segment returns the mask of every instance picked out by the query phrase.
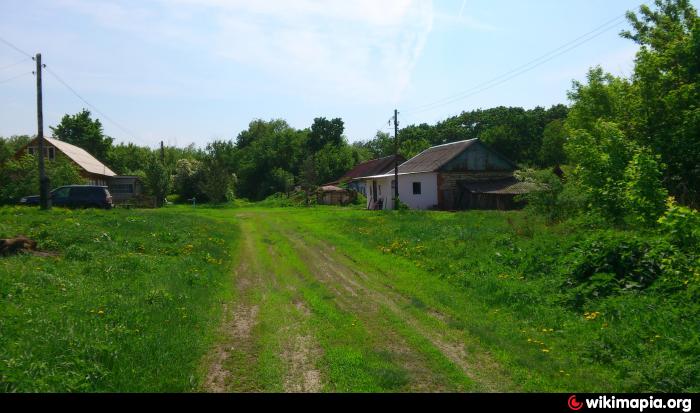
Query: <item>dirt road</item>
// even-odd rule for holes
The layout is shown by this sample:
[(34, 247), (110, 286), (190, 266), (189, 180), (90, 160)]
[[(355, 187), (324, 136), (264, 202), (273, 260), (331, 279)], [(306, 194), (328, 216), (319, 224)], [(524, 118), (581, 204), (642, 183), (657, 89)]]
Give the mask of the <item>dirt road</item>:
[(401, 391), (416, 392), (517, 390), (505, 371), (463, 331), (451, 325), (449, 316), (418, 302), (408, 294), (393, 286), (387, 274), (355, 260), (352, 255), (310, 235), (301, 225), (282, 213), (247, 211), (236, 215), (235, 222), (241, 227), (242, 235), (236, 267), (232, 278), (236, 292), (233, 302), (225, 303), (225, 318), (222, 324), (220, 341), (205, 361), (207, 372), (203, 390), (216, 392), (277, 391), (292, 392), (347, 391)]

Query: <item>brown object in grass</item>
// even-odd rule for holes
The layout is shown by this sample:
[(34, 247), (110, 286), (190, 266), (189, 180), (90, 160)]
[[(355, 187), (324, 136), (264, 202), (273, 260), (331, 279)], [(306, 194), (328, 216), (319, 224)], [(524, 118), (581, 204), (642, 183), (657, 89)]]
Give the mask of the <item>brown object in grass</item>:
[(36, 241), (21, 235), (13, 238), (0, 239), (0, 255), (8, 255), (15, 254), (21, 251), (33, 251), (36, 249), (37, 243)]

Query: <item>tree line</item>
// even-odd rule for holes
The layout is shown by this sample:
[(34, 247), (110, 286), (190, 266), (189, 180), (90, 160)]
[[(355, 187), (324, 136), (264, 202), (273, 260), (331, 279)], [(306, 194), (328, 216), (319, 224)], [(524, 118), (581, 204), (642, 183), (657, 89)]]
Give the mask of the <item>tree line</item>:
[[(638, 14), (628, 13), (631, 29), (620, 34), (639, 45), (633, 74), (628, 78), (615, 76), (598, 67), (591, 68), (585, 81), (574, 81), (568, 95), (570, 104), (542, 108), (500, 107), (467, 111), (434, 124), (410, 125), (399, 130), (399, 152), (408, 158), (431, 146), (477, 137), (518, 164), (522, 170), (521, 177), (538, 182), (551, 191), (533, 194), (531, 203), (546, 205), (552, 218), (563, 210), (592, 209), (618, 220), (623, 216), (643, 213), (648, 221), (663, 210), (667, 195), (673, 195), (678, 202), (697, 208), (700, 200), (700, 32), (697, 13), (688, 0), (655, 0), (654, 7), (642, 6)], [(348, 143), (342, 118), (317, 117), (308, 128), (295, 129), (282, 119), (254, 120), (233, 139), (214, 140), (201, 149), (192, 145), (184, 148), (166, 147), (162, 161), (157, 150), (129, 143), (114, 144), (113, 139), (105, 135), (99, 119), (93, 120), (89, 111), (66, 115), (52, 131), (54, 137), (84, 148), (119, 174), (141, 175), (150, 192), (161, 199), (171, 192), (183, 199), (222, 202), (237, 197), (258, 201), (276, 193), (287, 193), (296, 188), (307, 190), (334, 180), (361, 161), (394, 154), (394, 137), (380, 131), (371, 139)], [(4, 162), (30, 137), (16, 136), (0, 140), (0, 159), (2, 176), (20, 176), (30, 163)], [(556, 184), (546, 170), (559, 164), (567, 172), (565, 182)]]

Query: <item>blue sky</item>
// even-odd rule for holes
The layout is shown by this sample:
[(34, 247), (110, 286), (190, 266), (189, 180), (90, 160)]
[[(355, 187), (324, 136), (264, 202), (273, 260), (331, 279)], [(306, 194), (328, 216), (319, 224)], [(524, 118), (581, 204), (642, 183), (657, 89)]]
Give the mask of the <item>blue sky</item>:
[[(296, 128), (308, 127), (316, 116), (343, 117), (349, 141), (371, 138), (378, 129), (390, 130), (385, 123), (397, 106), (401, 124), (432, 122), (468, 110), (502, 105), (530, 107), (565, 103), (572, 79), (583, 79), (588, 68), (598, 64), (618, 76), (631, 74), (636, 46), (617, 35), (627, 24), (623, 22), (592, 40), (524, 74), (478, 94), (422, 112), (410, 110), (469, 89), (528, 62), (639, 6), (640, 0), (542, 0), (534, 1), (478, 0), (339, 0), (335, 1), (289, 0), (274, 1), (204, 0), (101, 1), (91, 0), (3, 0), (0, 4), (0, 36), (31, 54), (41, 52), (45, 63), (80, 94), (123, 128), (103, 119), (106, 133), (118, 140), (153, 146), (162, 139), (169, 145), (203, 144), (216, 138), (234, 138), (253, 118), (283, 118)], [(16, 65), (24, 56), (0, 43), (0, 136), (36, 133), (34, 81), (30, 59)], [(64, 113), (75, 113), (86, 105), (49, 74), (45, 73), (44, 90), (45, 128), (58, 122)]]

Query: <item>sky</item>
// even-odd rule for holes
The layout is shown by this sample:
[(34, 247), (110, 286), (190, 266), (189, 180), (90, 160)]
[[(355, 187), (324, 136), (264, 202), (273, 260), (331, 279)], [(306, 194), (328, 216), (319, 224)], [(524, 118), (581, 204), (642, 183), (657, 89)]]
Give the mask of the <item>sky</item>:
[[(621, 15), (640, 6), (640, 0), (307, 0), (1, 0), (0, 5), (0, 37), (30, 55), (40, 52), (45, 65), (94, 108), (87, 105), (50, 73), (43, 72), (45, 130), (56, 125), (64, 114), (75, 114), (85, 107), (103, 122), (105, 133), (120, 141), (155, 147), (162, 139), (168, 146), (203, 145), (215, 139), (233, 139), (254, 119), (282, 118), (295, 128), (308, 128), (316, 117), (341, 117), (345, 123), (345, 134), (350, 142), (371, 139), (378, 130), (392, 131), (387, 121), (398, 108), (400, 125), (432, 123), (468, 110), (498, 106), (544, 107), (567, 102), (566, 93), (574, 79), (583, 80), (588, 69), (597, 64), (615, 75), (630, 76), (637, 45), (618, 35), (628, 25)], [(36, 97), (33, 61), (0, 41), (0, 136), (36, 133)]]

